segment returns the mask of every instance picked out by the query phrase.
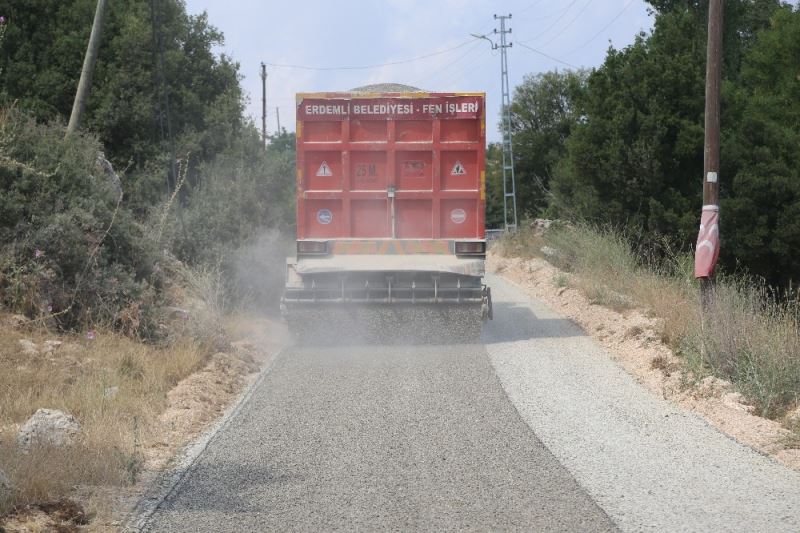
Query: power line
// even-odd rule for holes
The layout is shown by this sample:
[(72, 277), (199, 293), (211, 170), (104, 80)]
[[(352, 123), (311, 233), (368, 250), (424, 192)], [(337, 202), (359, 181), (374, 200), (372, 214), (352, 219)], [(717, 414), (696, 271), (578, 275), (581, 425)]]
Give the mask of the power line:
[(627, 4), (601, 29), (595, 34), (583, 43), (566, 54), (568, 56), (581, 49), (590, 43), (599, 36), (613, 24), (616, 20), (620, 18), (627, 9), (633, 4), (634, 0), (629, 0)]
[(537, 0), (535, 1), (519, 11), (517, 13), (518, 19), (520, 15), (528, 11), (532, 8), (541, 3), (543, 1), (541, 0)]
[(281, 68), (287, 68), (320, 71), (349, 70), (364, 70), (378, 68), (388, 66), (413, 62), (443, 54), (456, 50), (476, 40), (474, 38), (450, 48), (424, 55), (408, 59), (400, 60), (378, 64), (354, 66), (321, 67), (291, 64), (282, 64), (269, 62), (265, 62), (266, 65)]
[(558, 24), (562, 18), (564, 18), (572, 7), (572, 6), (578, 2), (578, 0), (573, 0), (564, 10), (562, 14), (549, 26), (544, 30), (536, 37), (534, 37), (525, 41), (517, 41), (518, 43), (525, 42), (529, 42), (534, 41), (538, 39), (543, 35), (549, 31)]
[[(537, 15), (536, 22), (539, 22), (547, 20), (557, 15), (562, 14), (569, 9), (569, 5), (543, 15)], [(525, 41), (530, 41), (535, 39), (536, 37), (530, 38)], [(526, 17), (521, 17), (524, 18)]]
[(539, 50), (533, 48), (521, 42), (517, 41), (516, 45), (517, 44), (533, 52), (538, 54), (551, 60), (572, 68), (575, 69), (581, 68), (577, 66), (549, 55)]
[[(480, 40), (476, 39), (476, 43), (470, 47), (462, 54), (443, 67), (435, 69), (437, 71), (431, 74), (429, 69), (422, 78), (427, 79), (427, 83), (430, 84), (432, 80), (440, 78), (442, 74), (454, 68), (458, 63), (471, 54), (480, 44)], [(422, 84), (419, 86), (427, 86), (429, 85)]]
[(560, 32), (559, 32), (546, 42), (540, 44), (539, 46), (545, 46), (551, 43), (555, 40), (562, 36), (564, 31), (572, 25), (586, 10), (593, 0), (588, 0), (578, 12), (575, 17), (568, 22), (565, 26), (561, 28)]
[[(468, 79), (471, 74), (480, 68), (483, 68), (486, 58), (491, 57), (492, 49), (486, 49), (474, 59), (463, 72), (459, 73), (459, 77), (466, 79)], [(454, 80), (457, 78), (451, 77), (450, 80)]]

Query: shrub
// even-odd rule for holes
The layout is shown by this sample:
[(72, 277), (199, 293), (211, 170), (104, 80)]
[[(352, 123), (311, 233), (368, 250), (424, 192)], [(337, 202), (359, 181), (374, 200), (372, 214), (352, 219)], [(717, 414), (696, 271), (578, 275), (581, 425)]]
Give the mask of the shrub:
[(108, 180), (104, 170), (96, 165), (100, 147), (95, 138), (82, 135), (72, 135), (65, 139), (61, 125), (40, 125), (14, 109), (0, 110), (0, 263), (0, 303), (29, 317), (45, 320), (63, 329), (73, 329), (98, 322), (148, 335), (155, 331), (153, 318), (147, 313), (154, 307), (141, 304), (157, 301), (160, 278), (156, 270), (156, 249), (146, 237), (144, 226), (136, 221)]

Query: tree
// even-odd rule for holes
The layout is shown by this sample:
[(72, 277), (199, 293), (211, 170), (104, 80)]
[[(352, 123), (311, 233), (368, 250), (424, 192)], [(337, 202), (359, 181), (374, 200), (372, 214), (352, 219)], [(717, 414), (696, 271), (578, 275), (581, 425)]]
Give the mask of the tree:
[[(99, 51), (92, 90), (88, 100), (83, 126), (98, 135), (110, 160), (118, 167), (134, 166), (128, 178), (135, 182), (145, 169), (156, 161), (166, 170), (166, 159), (191, 153), (193, 162), (209, 161), (232, 143), (243, 127), (243, 97), (239, 81), (238, 64), (224, 55), (218, 56), (212, 50), (223, 43), (223, 35), (210, 24), (206, 14), (188, 15), (181, 0), (116, 0), (109, 7), (102, 46)], [(0, 106), (15, 102), (20, 109), (31, 112), (40, 120), (65, 120), (69, 115), (94, 14), (95, 0), (29, 0), (24, 3), (0, 0), (0, 11), (9, 19), (6, 37), (0, 49)], [(198, 165), (189, 174), (190, 183), (199, 180)], [(154, 197), (136, 193), (144, 204), (153, 203)], [(165, 188), (159, 187), (156, 192), (163, 194)]]
[(576, 102), (585, 85), (588, 72), (554, 71), (524, 77), (523, 83), (515, 88), (511, 108), (511, 118), (514, 148), (518, 209), (525, 216), (539, 215), (548, 206), (549, 180), (554, 170), (566, 153), (565, 143), (575, 125), (580, 121), (580, 113), (576, 106)]
[(487, 148), (486, 155), (486, 227), (493, 229), (504, 228), (503, 193), (502, 154), (502, 145), (499, 143), (490, 143)]
[(730, 125), (724, 131), (723, 156), (728, 162), (730, 181), (727, 194), (722, 203), (726, 241), (729, 255), (752, 272), (763, 276), (771, 282), (787, 285), (800, 277), (800, 261), (796, 252), (800, 247), (800, 101), (800, 11), (784, 6), (773, 13), (769, 28), (762, 31), (744, 60), (739, 84), (728, 91)]
[[(701, 177), (703, 149), (704, 76), (707, 2), (666, 1), (650, 2), (656, 10), (655, 24), (651, 35), (640, 34), (632, 44), (621, 51), (610, 47), (604, 64), (590, 74), (580, 103), (583, 119), (567, 141), (567, 155), (553, 177), (554, 208), (562, 212), (568, 209), (579, 216), (592, 220), (642, 228), (653, 234), (668, 235), (687, 245), (696, 235), (697, 217), (701, 203)], [(757, 1), (734, 0), (726, 2), (723, 113), (723, 129), (734, 128), (726, 101), (727, 87), (737, 82), (741, 63), (771, 13), (779, 4), (775, 1)], [(723, 196), (731, 191), (724, 178), (735, 173), (726, 158), (723, 144)]]

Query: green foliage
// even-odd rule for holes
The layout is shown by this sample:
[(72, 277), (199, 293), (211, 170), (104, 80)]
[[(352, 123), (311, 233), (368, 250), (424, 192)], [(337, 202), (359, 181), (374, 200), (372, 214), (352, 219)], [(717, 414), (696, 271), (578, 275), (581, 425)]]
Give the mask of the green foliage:
[[(652, 33), (638, 35), (633, 44), (621, 50), (609, 48), (604, 64), (587, 75), (554, 72), (528, 77), (516, 90), (513, 104), (519, 211), (530, 216), (546, 211), (549, 216), (631, 227), (653, 243), (664, 237), (685, 248), (694, 242), (702, 197), (701, 179), (703, 163), (707, 2), (652, 1), (656, 21)], [(800, 244), (800, 159), (797, 147), (800, 140), (800, 10), (774, 0), (732, 0), (725, 3), (723, 65), (721, 202), (723, 227), (722, 265), (730, 270), (742, 267), (775, 283), (786, 285), (797, 279), (800, 261), (793, 252)], [(542, 183), (551, 195), (536, 189)]]
[(689, 235), (696, 224), (696, 214), (700, 190), (698, 176), (702, 169), (704, 69), (704, 48), (698, 46), (700, 39), (695, 15), (688, 12), (661, 14), (651, 37), (640, 35), (632, 45), (621, 51), (610, 49), (604, 64), (589, 76), (587, 89), (581, 103), (585, 118), (567, 142), (569, 152), (553, 179), (556, 209), (570, 208), (580, 216), (592, 220), (643, 227), (655, 233)]
[[(119, 0), (110, 5), (83, 126), (84, 133), (64, 140), (62, 124), (70, 112), (96, 5), (95, 0), (0, 2), (0, 13), (6, 16), (0, 48), (0, 127), (0, 302), (6, 306), (65, 328), (85, 327), (100, 321), (129, 333), (152, 336), (157, 328), (156, 315), (165, 302), (163, 287), (175, 281), (169, 257), (177, 256), (191, 267), (221, 269), (233, 293), (240, 289), (234, 280), (242, 269), (238, 249), (244, 247), (252, 261), (266, 268), (257, 249), (267, 228), (278, 232), (293, 225), (294, 135), (284, 132), (273, 137), (266, 152), (253, 124), (245, 118), (238, 64), (213, 50), (224, 42), (222, 34), (209, 23), (207, 15), (188, 16), (183, 0)], [(124, 197), (120, 199), (95, 161), (100, 150), (123, 174)]]
[(565, 142), (580, 119), (580, 112), (576, 105), (586, 84), (587, 72), (557, 71), (525, 76), (522, 84), (515, 88), (511, 109), (511, 114), (517, 197), (521, 216), (538, 216), (548, 206), (549, 184), (550, 177), (566, 151)]
[[(242, 117), (243, 103), (237, 64), (223, 55), (217, 58), (212, 49), (223, 42), (222, 34), (209, 24), (206, 14), (189, 16), (182, 0), (119, 0), (110, 5), (91, 91), (82, 125), (85, 130), (94, 132), (104, 146), (108, 157), (119, 169), (134, 165), (128, 176), (131, 187), (137, 190), (131, 197), (143, 206), (152, 205), (168, 186), (169, 156), (191, 153), (196, 161), (208, 161), (234, 142), (244, 126)], [(16, 101), (18, 108), (32, 112), (38, 120), (64, 119), (69, 116), (91, 27), (96, 2), (92, 0), (69, 0), (65, 1), (31, 0), (24, 3), (0, 0), (0, 10), (7, 18), (6, 38), (0, 49), (0, 105)], [(160, 184), (152, 179), (154, 168), (160, 168)], [(197, 174), (191, 169), (188, 180), (194, 183)]]
[(244, 305), (255, 305), (269, 311), (275, 311), (283, 288), (285, 260), (290, 251), (285, 245), (285, 235), (291, 234), (294, 221), (295, 134), (283, 133), (272, 138), (266, 152), (255, 128), (250, 128), (233, 146), (214, 160), (198, 167), (203, 180), (193, 188), (187, 202), (171, 208), (161, 245), (173, 250), (178, 258), (191, 265), (203, 265), (220, 270), (228, 296), (233, 302)]
[(212, 162), (203, 164), (199, 170), (204, 180), (193, 189), (189, 202), (176, 210), (169, 229), (173, 248), (180, 259), (192, 263), (213, 263), (231, 256), (232, 252), (268, 229), (287, 229), (293, 224), (294, 160), (294, 143), (290, 143), (291, 149), (277, 146), (266, 153), (254, 129), (246, 136), (242, 136), (236, 146), (220, 155)]
[(744, 61), (740, 83), (728, 91), (729, 116), (736, 127), (725, 128), (724, 155), (730, 169), (731, 183), (722, 205), (726, 226), (733, 237), (726, 241), (730, 254), (754, 272), (772, 281), (786, 285), (797, 278), (800, 267), (796, 252), (800, 247), (800, 101), (800, 12), (784, 7), (774, 13), (769, 30), (762, 32)]
[(503, 193), (502, 154), (502, 146), (498, 143), (490, 143), (487, 148), (486, 155), (486, 227), (494, 229), (504, 228)]
[(129, 211), (119, 206), (118, 199), (105, 174), (95, 163), (99, 146), (94, 138), (86, 136), (71, 136), (65, 140), (63, 127), (39, 125), (18, 111), (11, 109), (0, 112), (0, 266), (0, 303), (34, 318), (47, 319), (64, 328), (73, 328), (102, 321), (137, 334), (150, 335), (155, 325), (151, 317), (139, 311), (157, 298), (156, 290), (161, 280), (155, 271), (155, 250), (144, 237), (144, 227), (136, 222)]

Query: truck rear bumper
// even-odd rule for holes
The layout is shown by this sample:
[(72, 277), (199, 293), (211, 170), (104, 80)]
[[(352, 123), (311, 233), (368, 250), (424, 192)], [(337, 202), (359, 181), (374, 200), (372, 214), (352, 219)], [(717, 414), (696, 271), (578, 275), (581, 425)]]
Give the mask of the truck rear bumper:
[(294, 270), (298, 275), (358, 272), (418, 272), (447, 273), (468, 276), (483, 277), (485, 273), (485, 258), (473, 258), (442, 254), (394, 255), (353, 255), (332, 255), (323, 257), (303, 258), (293, 263), (289, 263), (288, 267)]

